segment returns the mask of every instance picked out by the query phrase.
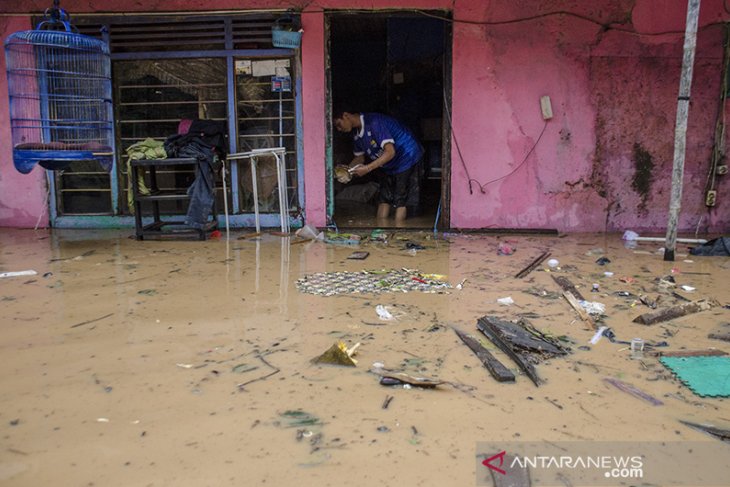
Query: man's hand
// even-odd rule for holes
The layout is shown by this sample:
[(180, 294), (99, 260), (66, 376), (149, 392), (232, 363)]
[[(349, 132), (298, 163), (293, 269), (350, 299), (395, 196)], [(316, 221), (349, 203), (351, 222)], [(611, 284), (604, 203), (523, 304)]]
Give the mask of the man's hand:
[(350, 168), (351, 175), (352, 174), (361, 177), (365, 175), (370, 172), (368, 165), (360, 164)]

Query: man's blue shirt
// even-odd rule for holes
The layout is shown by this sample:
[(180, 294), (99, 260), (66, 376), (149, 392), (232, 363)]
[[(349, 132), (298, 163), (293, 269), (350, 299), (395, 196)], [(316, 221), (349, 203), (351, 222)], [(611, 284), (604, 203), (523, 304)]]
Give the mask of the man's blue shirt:
[(395, 155), (393, 159), (381, 167), (384, 172), (391, 175), (403, 172), (419, 162), (423, 154), (423, 148), (409, 129), (393, 118), (386, 115), (375, 113), (363, 113), (361, 117), (362, 128), (354, 136), (354, 147), (353, 151), (355, 156), (364, 155), (372, 162), (383, 154), (386, 143), (393, 143), (395, 150)]

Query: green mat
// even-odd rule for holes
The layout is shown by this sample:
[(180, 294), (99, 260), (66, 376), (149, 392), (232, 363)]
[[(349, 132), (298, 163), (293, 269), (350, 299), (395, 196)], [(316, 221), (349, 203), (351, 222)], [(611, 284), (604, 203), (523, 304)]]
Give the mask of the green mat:
[(703, 397), (730, 397), (730, 356), (698, 356), (696, 357), (661, 357), (660, 361), (669, 369), (689, 388), (697, 395)]

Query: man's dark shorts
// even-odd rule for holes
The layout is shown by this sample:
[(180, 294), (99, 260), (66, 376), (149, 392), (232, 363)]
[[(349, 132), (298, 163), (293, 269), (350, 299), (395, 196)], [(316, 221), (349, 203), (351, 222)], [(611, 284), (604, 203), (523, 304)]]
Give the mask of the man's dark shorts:
[(420, 195), (420, 182), (422, 171), (422, 164), (419, 160), (419, 162), (405, 171), (394, 175), (388, 175), (380, 171), (379, 183), (380, 183), (379, 203), (386, 203), (394, 207), (418, 207)]

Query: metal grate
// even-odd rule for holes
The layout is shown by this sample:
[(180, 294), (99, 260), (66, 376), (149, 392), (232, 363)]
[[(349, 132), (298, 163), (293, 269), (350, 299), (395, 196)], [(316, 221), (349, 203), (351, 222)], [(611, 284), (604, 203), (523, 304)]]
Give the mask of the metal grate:
[(95, 37), (102, 38), (102, 28), (108, 31), (111, 53), (147, 52), (151, 51), (160, 52), (178, 51), (187, 49), (196, 51), (215, 50), (224, 50), (226, 46), (226, 24), (231, 23), (232, 49), (272, 49), (271, 29), (279, 16), (272, 14), (247, 14), (237, 16), (217, 17), (171, 16), (149, 17), (79, 17), (75, 22), (80, 33)]
[[(296, 126), (294, 88), (290, 86), (275, 84), (276, 74), (289, 75), (290, 80), (294, 78), (292, 62), (290, 58), (268, 58), (264, 59), (236, 59), (237, 120), (238, 130), (237, 146), (239, 153), (264, 148), (284, 147), (286, 151), (285, 181), (289, 210), (297, 208)], [(262, 212), (278, 212), (278, 194), (279, 190), (275, 159), (271, 156), (260, 156), (257, 177), (259, 206)], [(250, 166), (244, 164), (239, 171), (240, 199), (240, 207), (245, 211), (253, 211), (254, 207)]]
[[(120, 207), (123, 213), (128, 213), (130, 204), (127, 162), (128, 158), (126, 151), (131, 145), (149, 138), (161, 141), (178, 132), (178, 125), (182, 119), (196, 119), (225, 120), (227, 116), (226, 67), (224, 59), (208, 58), (148, 60), (138, 61), (119, 61), (114, 63), (115, 101), (119, 157), (119, 170), (123, 203)], [(170, 169), (158, 170), (158, 183), (161, 190), (180, 190), (188, 187), (194, 179), (194, 172), (190, 169)], [(168, 214), (181, 213), (183, 203), (179, 201), (160, 202), (161, 211)], [(217, 196), (222, 206), (222, 193)]]

